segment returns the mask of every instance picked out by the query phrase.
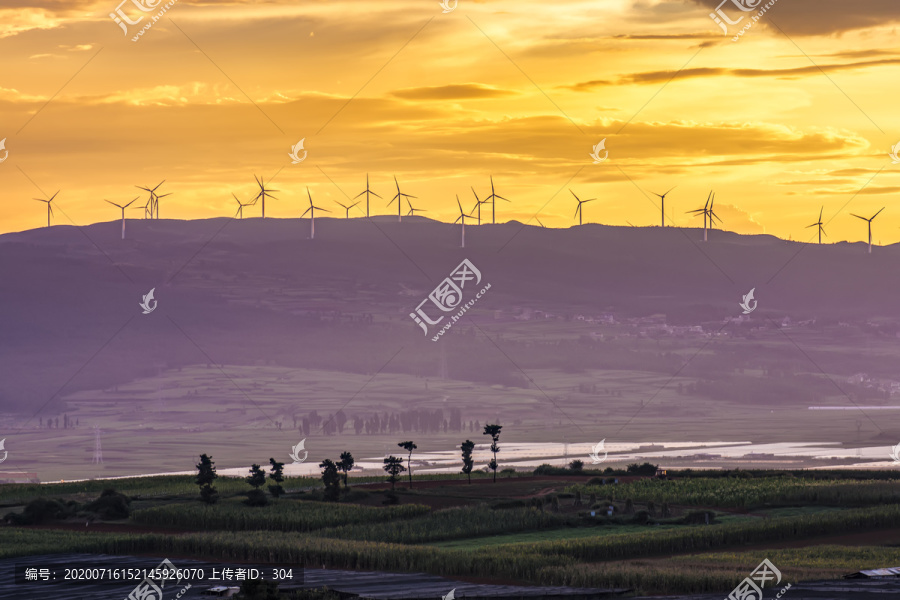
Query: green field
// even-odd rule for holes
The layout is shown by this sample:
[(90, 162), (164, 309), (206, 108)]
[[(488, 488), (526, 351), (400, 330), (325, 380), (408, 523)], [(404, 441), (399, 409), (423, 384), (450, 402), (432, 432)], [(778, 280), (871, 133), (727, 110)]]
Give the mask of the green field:
[[(117, 481), (118, 490), (132, 496), (129, 518), (99, 519), (86, 506), (109, 482), (91, 482), (38, 486), (3, 486), (0, 496), (8, 511), (22, 515), (26, 500), (37, 497), (79, 502), (70, 515), (46, 520), (41, 530), (22, 525), (0, 527), (0, 558), (57, 552), (186, 554), (203, 558), (274, 562), (302, 561), (336, 568), (393, 571), (423, 571), (447, 576), (476, 577), (534, 584), (629, 588), (644, 593), (726, 592), (766, 556), (792, 581), (833, 577), (856, 570), (900, 563), (900, 505), (892, 494), (895, 474), (884, 472), (869, 481), (843, 473), (796, 473), (791, 476), (746, 472), (660, 479), (650, 478), (600, 487), (572, 483), (578, 476), (532, 478), (521, 476), (463, 485), (430, 477), (417, 477), (412, 490), (401, 480), (395, 505), (386, 505), (390, 492), (354, 478), (338, 503), (325, 501), (315, 479), (290, 480), (285, 487), (304, 488), (254, 508), (243, 503), (249, 486), (240, 479), (218, 479), (219, 501), (211, 506), (200, 502), (191, 477), (165, 477)], [(597, 509), (611, 498), (616, 511), (610, 518)], [(856, 536), (844, 546), (834, 546), (835, 537)], [(587, 496), (598, 499), (593, 517)], [(82, 525), (92, 519), (95, 529)]]

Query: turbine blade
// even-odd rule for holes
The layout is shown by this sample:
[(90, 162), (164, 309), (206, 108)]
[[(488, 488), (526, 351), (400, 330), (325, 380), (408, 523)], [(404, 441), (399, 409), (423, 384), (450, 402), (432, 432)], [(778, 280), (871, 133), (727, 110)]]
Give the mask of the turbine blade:
[(878, 211), (871, 219), (872, 220), (878, 216), (886, 207), (884, 207)]

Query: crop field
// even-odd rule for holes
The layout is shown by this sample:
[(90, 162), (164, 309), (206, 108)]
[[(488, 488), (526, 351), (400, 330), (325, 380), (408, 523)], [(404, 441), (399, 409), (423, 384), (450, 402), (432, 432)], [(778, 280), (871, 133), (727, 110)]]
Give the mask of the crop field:
[[(0, 527), (0, 558), (62, 552), (164, 555), (279, 563), (301, 562), (335, 568), (428, 573), (454, 577), (474, 577), (530, 584), (628, 588), (643, 593), (727, 592), (767, 556), (790, 581), (831, 578), (860, 569), (900, 564), (900, 506), (894, 493), (895, 473), (876, 473), (874, 478), (817, 472), (775, 476), (764, 472), (731, 472), (706, 476), (690, 473), (665, 480), (640, 476), (626, 483), (598, 485), (574, 471), (568, 476), (525, 477), (521, 474), (468, 485), (429, 476), (399, 481), (394, 498), (377, 477), (351, 478), (337, 501), (327, 500), (316, 478), (292, 478), (284, 483), (289, 492), (258, 507), (247, 504), (249, 486), (240, 478), (219, 478), (217, 504), (200, 503), (193, 478), (180, 476), (28, 486), (12, 485), (0, 487), (0, 499), (8, 512), (7, 525)], [(106, 519), (90, 512), (90, 501), (109, 485), (131, 497), (129, 515)], [(75, 507), (70, 513), (45, 519), (37, 529), (21, 521), (38, 499)], [(455, 505), (444, 509), (439, 500), (452, 494)], [(848, 536), (845, 545), (834, 545), (841, 536)]]

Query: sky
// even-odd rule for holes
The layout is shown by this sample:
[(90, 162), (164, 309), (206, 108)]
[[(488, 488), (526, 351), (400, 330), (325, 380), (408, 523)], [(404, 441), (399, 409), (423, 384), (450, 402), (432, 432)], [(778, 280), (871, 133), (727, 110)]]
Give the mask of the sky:
[[(46, 206), (34, 200), (57, 193), (53, 225), (80, 225), (115, 220), (120, 210), (103, 201), (143, 206), (148, 195), (134, 186), (161, 186), (160, 217), (186, 219), (234, 216), (238, 199), (247, 203), (257, 194), (256, 175), (278, 190), (266, 204), (266, 217), (300, 217), (310, 201), (340, 217), (370, 179), (373, 214), (396, 214), (394, 177), (423, 216), (452, 222), (458, 215), (457, 194), (467, 212), (496, 185), (498, 221), (516, 220), (560, 228), (576, 225), (574, 193), (584, 200), (584, 223), (645, 226), (661, 224), (659, 194), (675, 187), (666, 200), (667, 226), (702, 226), (702, 219), (686, 212), (703, 207), (712, 190), (724, 230), (810, 241), (821, 209), (828, 242), (865, 240), (867, 225), (852, 214), (868, 217), (885, 207), (874, 223), (875, 243), (900, 243), (900, 166), (889, 155), (900, 140), (897, 100), (900, 89), (900, 7), (895, 0), (778, 0), (760, 16), (761, 0), (726, 0), (720, 10), (732, 22), (726, 34), (710, 16), (722, 0), (459, 0), (444, 7), (436, 0), (208, 1), (176, 0), (4, 0), (0, 18), (0, 160), (0, 233), (46, 226)], [(294, 165), (288, 153), (302, 139), (306, 159)], [(118, 9), (136, 25), (117, 24), (110, 15)], [(259, 216), (260, 204), (244, 209), (244, 217)], [(128, 208), (128, 218), (143, 218), (143, 210)], [(350, 210), (350, 217), (365, 216), (362, 204)]]

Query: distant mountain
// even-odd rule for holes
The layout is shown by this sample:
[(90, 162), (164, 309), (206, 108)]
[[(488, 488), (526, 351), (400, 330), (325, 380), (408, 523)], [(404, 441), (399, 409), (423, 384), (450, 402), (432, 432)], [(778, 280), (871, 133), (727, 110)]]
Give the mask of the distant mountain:
[[(110, 386), (172, 366), (210, 362), (300, 365), (357, 372), (376, 372), (396, 346), (416, 347), (416, 359), (390, 368), (427, 375), (434, 372), (441, 344), (426, 338), (408, 314), (464, 259), (469, 259), (492, 287), (473, 309), (474, 322), (506, 336), (518, 335), (514, 316), (526, 308), (561, 316), (615, 314), (624, 317), (664, 314), (668, 324), (698, 324), (741, 315), (740, 298), (752, 288), (759, 303), (754, 318), (851, 320), (857, 322), (875, 318), (900, 319), (899, 246), (878, 247), (868, 256), (864, 244), (805, 245), (765, 235), (749, 236), (714, 230), (705, 244), (700, 229), (614, 227), (592, 224), (565, 229), (547, 229), (514, 222), (466, 227), (466, 249), (460, 248), (460, 227), (419, 217), (367, 219), (317, 218), (315, 240), (309, 240), (309, 220), (289, 219), (129, 220), (123, 242), (118, 221), (81, 227), (57, 226), (0, 236), (0, 408), (31, 409), (74, 390)], [(455, 345), (459, 364), (469, 360), (472, 377), (522, 377), (506, 364), (491, 374), (491, 361), (476, 359)], [(158, 309), (145, 316), (138, 304), (153, 287)], [(454, 333), (477, 333), (466, 319)]]

